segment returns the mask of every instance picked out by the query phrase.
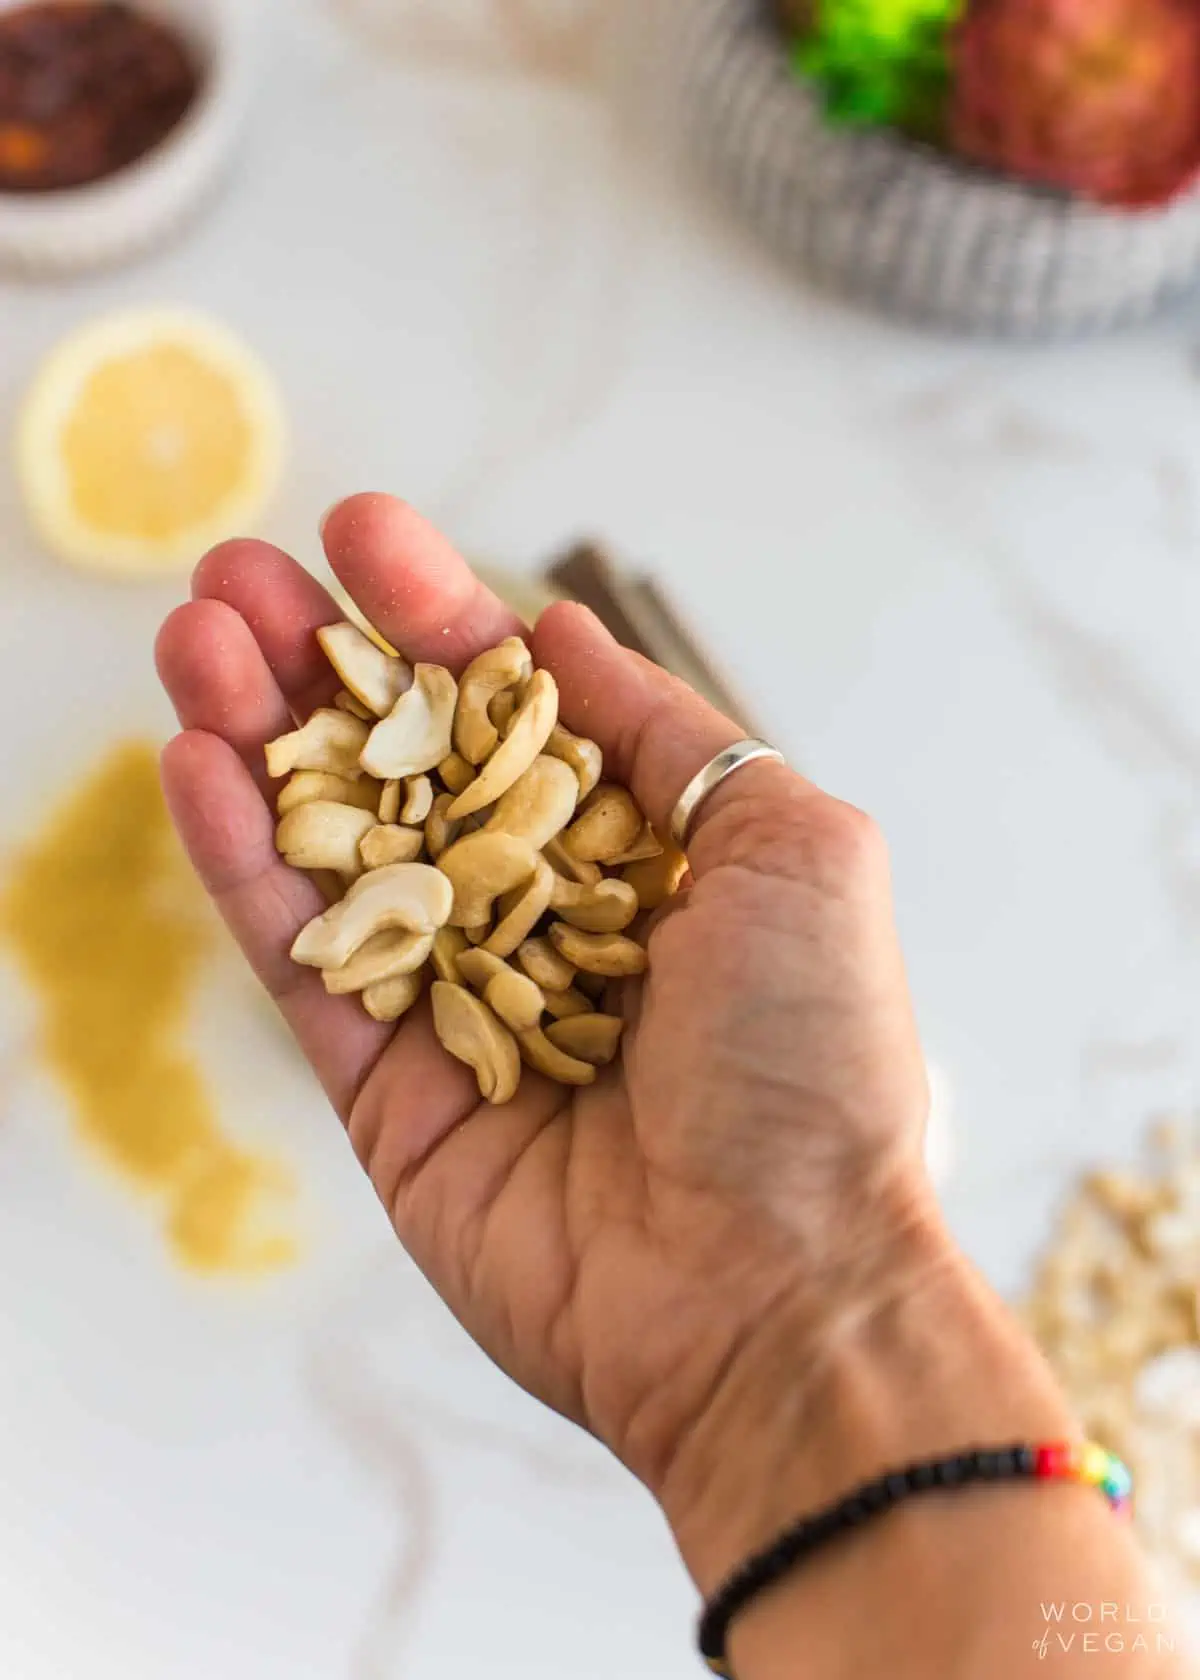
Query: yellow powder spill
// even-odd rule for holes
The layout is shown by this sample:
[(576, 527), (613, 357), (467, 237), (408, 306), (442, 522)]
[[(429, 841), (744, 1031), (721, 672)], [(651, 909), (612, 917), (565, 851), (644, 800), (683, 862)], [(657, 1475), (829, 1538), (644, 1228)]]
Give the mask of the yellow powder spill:
[(282, 1166), (239, 1149), (223, 1137), (204, 1075), (182, 1043), (186, 1013), (208, 951), (211, 932), (197, 888), (175, 839), (160, 791), (155, 750), (146, 743), (121, 744), (56, 814), (16, 863), (0, 902), (0, 938), (8, 941), (41, 1003), (40, 1049), (73, 1101), (79, 1131), (122, 1175), (166, 1200), (165, 1232), (172, 1251), (183, 1264), (204, 1272), (253, 1272), (283, 1266), (295, 1256), (292, 1239), (261, 1228), (263, 1200), (287, 1193), (290, 1184)]

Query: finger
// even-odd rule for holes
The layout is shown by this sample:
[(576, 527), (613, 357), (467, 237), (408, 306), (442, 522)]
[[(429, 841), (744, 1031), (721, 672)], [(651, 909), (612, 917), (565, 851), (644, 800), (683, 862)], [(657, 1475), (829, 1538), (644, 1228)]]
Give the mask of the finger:
[(346, 616), (327, 590), (288, 554), (268, 543), (236, 538), (212, 549), (199, 563), (192, 578), (192, 599), (222, 602), (244, 619), (292, 713), (302, 718), (318, 706), (330, 703), (340, 685), (316, 639), (316, 630)]
[[(564, 724), (597, 741), (604, 754), (606, 776), (631, 788), (659, 835), (669, 835), (671, 815), (688, 782), (717, 754), (743, 736), (743, 731), (678, 679), (618, 643), (588, 609), (574, 603), (558, 603), (543, 613), (533, 637), (535, 662), (549, 669), (558, 682)], [(801, 820), (824, 795), (790, 769), (772, 761), (757, 761), (732, 774), (700, 807), (688, 846), (689, 863), (696, 878), (719, 863), (747, 861), (748, 836), (758, 845), (770, 844), (775, 830), (787, 849), (796, 849), (792, 820)]]
[(275, 851), (272, 818), (251, 775), (231, 745), (211, 734), (191, 730), (175, 738), (162, 753), (162, 778), (167, 804), (197, 873), (266, 990), (276, 1002), (338, 1112), (346, 1119), (358, 1091), (391, 1036), (391, 1030), (368, 1018), (356, 997), (328, 997), (318, 972), (295, 965), (288, 954), (300, 928), (326, 907), (313, 882), (284, 864)]
[(264, 793), (270, 789), (262, 752), (264, 742), (288, 731), (293, 725), (288, 705), (246, 621), (231, 607), (218, 600), (203, 599), (181, 605), (169, 615), (154, 644), (157, 669), (184, 730), (198, 730), (221, 736), (238, 752)]
[(441, 663), (457, 673), (474, 655), (511, 635), (526, 633), (519, 617), (476, 577), (448, 540), (406, 503), (385, 494), (369, 493), (352, 496), (334, 507), (324, 520), (322, 534), (329, 563), (345, 589), (371, 623), (409, 660)]

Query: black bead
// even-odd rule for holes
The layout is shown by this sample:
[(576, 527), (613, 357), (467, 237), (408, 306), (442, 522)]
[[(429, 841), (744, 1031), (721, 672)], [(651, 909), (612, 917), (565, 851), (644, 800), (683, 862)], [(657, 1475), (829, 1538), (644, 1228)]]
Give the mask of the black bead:
[(933, 1463), (920, 1463), (910, 1467), (906, 1473), (906, 1478), (910, 1488), (915, 1492), (922, 1492), (939, 1485), (939, 1480), (937, 1468)]
[(1014, 1455), (1014, 1467), (1017, 1474), (1027, 1477), (1032, 1476), (1036, 1473), (1037, 1459), (1036, 1449), (1032, 1446), (1027, 1444), (1021, 1444), (1013, 1449)]
[(889, 1489), (887, 1477), (867, 1484), (860, 1491), (858, 1496), (864, 1503), (869, 1511), (873, 1513), (881, 1512), (891, 1504), (893, 1497)]
[(847, 1528), (853, 1528), (861, 1525), (871, 1513), (869, 1508), (860, 1494), (855, 1494), (842, 1503), (840, 1510), (843, 1525)]
[(883, 1484), (887, 1491), (889, 1504), (902, 1500), (910, 1491), (909, 1477), (903, 1472), (892, 1472), (883, 1479)]
[(994, 1449), (992, 1450), (981, 1450), (974, 1455), (978, 1474), (982, 1479), (994, 1479), (1006, 1473), (1011, 1473), (1011, 1455), (1006, 1449)]
[(951, 1455), (934, 1465), (937, 1485), (948, 1488), (961, 1485), (967, 1478), (968, 1474), (966, 1455)]

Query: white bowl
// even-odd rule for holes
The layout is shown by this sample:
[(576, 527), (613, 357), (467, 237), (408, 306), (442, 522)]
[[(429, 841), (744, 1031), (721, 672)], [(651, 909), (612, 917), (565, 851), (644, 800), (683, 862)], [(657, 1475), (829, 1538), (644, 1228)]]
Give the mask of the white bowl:
[[(217, 185), (232, 157), (248, 106), (251, 56), (244, 0), (137, 0), (139, 7), (173, 22), (190, 42), (203, 70), (203, 83), (191, 109), (160, 144), (135, 163), (111, 177), (88, 186), (40, 194), (0, 194), (0, 269), (32, 277), (64, 275), (133, 258), (175, 232)], [(0, 11), (14, 7), (21, 0), (0, 0)]]

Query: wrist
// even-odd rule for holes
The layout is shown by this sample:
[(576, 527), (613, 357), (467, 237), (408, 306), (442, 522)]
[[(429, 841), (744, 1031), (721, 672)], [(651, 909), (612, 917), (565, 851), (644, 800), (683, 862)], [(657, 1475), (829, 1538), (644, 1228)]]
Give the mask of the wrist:
[(686, 1564), (703, 1595), (710, 1595), (734, 1568), (797, 1520), (887, 1469), (972, 1446), (1060, 1436), (1070, 1431), (1071, 1416), (1037, 1350), (954, 1244), (925, 1192), (917, 1192), (874, 1253), (857, 1257), (852, 1280), (828, 1282), (819, 1305), (801, 1288), (752, 1333), (669, 1466), (659, 1497)]

